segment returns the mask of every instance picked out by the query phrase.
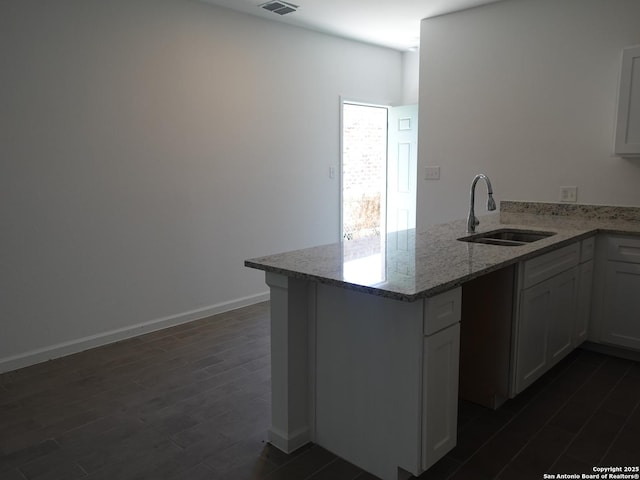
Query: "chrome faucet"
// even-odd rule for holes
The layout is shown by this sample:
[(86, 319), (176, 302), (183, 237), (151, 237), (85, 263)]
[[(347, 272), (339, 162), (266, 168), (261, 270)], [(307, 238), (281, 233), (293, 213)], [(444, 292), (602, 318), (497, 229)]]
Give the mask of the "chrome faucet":
[(488, 193), (487, 210), (492, 211), (496, 209), (496, 204), (493, 198), (493, 192), (490, 180), (485, 174), (479, 174), (474, 177), (471, 185), (470, 194), (470, 209), (467, 221), (467, 233), (474, 233), (476, 227), (479, 223), (479, 221), (475, 215), (474, 209), (475, 199), (475, 186), (479, 179), (484, 179), (486, 183)]

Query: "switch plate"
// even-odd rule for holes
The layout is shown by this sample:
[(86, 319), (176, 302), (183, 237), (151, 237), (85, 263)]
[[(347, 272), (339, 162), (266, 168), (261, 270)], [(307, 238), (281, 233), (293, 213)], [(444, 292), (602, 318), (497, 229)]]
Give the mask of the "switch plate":
[(577, 186), (560, 186), (560, 198), (561, 202), (566, 202), (573, 203), (577, 202)]
[(440, 178), (440, 167), (438, 166), (425, 166), (424, 171), (424, 179), (427, 180), (439, 180)]

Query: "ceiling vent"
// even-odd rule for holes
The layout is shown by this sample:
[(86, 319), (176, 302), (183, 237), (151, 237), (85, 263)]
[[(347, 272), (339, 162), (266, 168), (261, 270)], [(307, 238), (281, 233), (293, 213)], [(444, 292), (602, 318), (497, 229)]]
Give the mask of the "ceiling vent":
[(296, 11), (300, 6), (292, 4), (286, 2), (278, 1), (271, 1), (260, 5), (264, 9), (280, 15), (288, 14)]

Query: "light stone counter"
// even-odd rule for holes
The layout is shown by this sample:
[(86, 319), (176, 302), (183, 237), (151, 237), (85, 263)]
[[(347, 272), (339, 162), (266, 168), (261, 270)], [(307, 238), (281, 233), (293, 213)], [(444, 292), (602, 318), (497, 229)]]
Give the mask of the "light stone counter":
[(434, 226), (419, 234), (413, 230), (390, 233), (386, 236), (337, 243), (247, 260), (245, 266), (288, 276), (310, 280), (404, 301), (414, 301), (421, 298), (430, 297), (451, 289), (477, 277), (601, 232), (640, 235), (640, 208), (502, 201), (500, 213), (481, 217), (477, 233), (503, 228), (516, 228), (557, 232), (552, 236), (522, 246), (499, 246), (459, 241), (458, 238), (467, 236), (465, 219)]

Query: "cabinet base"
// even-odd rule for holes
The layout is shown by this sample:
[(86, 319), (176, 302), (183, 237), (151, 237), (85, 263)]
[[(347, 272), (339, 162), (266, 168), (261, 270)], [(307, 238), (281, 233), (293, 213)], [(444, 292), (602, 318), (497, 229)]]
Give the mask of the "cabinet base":
[(289, 454), (310, 442), (310, 437), (309, 430), (306, 428), (288, 435), (279, 431), (273, 427), (271, 427), (268, 432), (268, 442), (283, 452)]
[(580, 348), (612, 356), (634, 361), (640, 361), (640, 352), (635, 350), (628, 349), (621, 347), (602, 344), (586, 341), (580, 345)]

